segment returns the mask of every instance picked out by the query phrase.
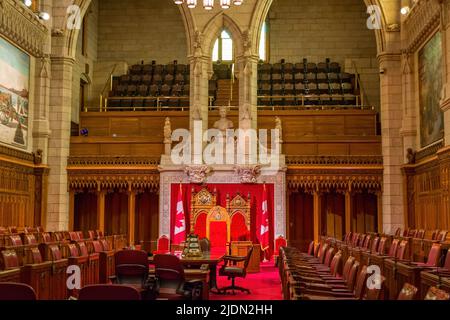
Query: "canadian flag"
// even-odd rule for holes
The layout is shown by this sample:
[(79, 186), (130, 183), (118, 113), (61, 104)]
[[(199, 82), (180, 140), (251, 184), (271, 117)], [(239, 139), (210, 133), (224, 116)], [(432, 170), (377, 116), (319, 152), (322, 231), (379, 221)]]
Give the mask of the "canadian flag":
[(185, 235), (186, 227), (184, 209), (183, 203), (183, 199), (182, 184), (180, 184), (179, 189), (178, 197), (177, 199), (176, 214), (175, 225), (174, 234), (174, 238), (172, 242), (175, 244), (179, 244), (185, 240)]
[(261, 224), (260, 231), (259, 239), (261, 246), (262, 250), (264, 250), (268, 249), (269, 245), (269, 218), (267, 196), (267, 191), (265, 183), (263, 187), (262, 209), (261, 219), (260, 224)]

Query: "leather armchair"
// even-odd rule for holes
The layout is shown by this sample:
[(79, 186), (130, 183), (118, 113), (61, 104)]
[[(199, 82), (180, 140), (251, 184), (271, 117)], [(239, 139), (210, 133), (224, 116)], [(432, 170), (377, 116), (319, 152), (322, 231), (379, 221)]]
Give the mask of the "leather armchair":
[[(253, 247), (251, 247), (248, 252), (246, 256), (223, 256), (224, 263), (219, 271), (219, 275), (228, 277), (228, 279), (231, 279), (232, 283), (231, 285), (221, 289), (219, 289), (219, 293), (225, 293), (230, 290), (235, 294), (235, 289), (250, 294), (250, 290), (242, 287), (236, 286), (235, 281), (236, 277), (244, 278), (246, 277), (247, 269), (251, 256), (253, 252)], [(238, 267), (236, 263), (244, 262), (243, 267)]]
[(153, 289), (154, 294), (159, 298), (171, 300), (201, 300), (202, 296), (202, 292), (204, 289), (202, 280), (198, 280), (194, 279), (189, 281), (185, 279), (184, 268), (179, 258), (173, 255), (163, 254), (156, 254), (153, 259), (155, 266), (155, 274), (156, 278), (155, 285)]

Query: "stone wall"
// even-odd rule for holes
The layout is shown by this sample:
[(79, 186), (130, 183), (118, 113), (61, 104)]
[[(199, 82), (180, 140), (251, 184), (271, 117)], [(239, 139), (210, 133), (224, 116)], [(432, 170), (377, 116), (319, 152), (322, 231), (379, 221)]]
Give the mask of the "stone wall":
[(284, 59), (288, 62), (300, 62), (305, 58), (316, 63), (323, 61), (327, 58), (340, 63), (344, 71), (354, 73), (353, 62), (354, 61), (360, 74), (369, 103), (379, 109), (379, 70), (376, 58), (377, 51), (374, 31), (368, 29), (366, 23), (369, 16), (366, 12), (366, 7), (362, 0), (344, 0), (340, 1), (324, 0), (274, 0), (268, 16), (269, 32), (269, 55), (271, 64)]
[(92, 92), (92, 83), (94, 76), (94, 69), (97, 58), (98, 30), (98, 0), (92, 1), (85, 17), (86, 35), (86, 51), (84, 56), (82, 50), (82, 36), (83, 30), (81, 30), (78, 39), (75, 61), (73, 69), (72, 98), (72, 122), (79, 123), (80, 101), (80, 82), (82, 78), (85, 81), (92, 82), (87, 86), (86, 97), (85, 95), (86, 100), (84, 104), (88, 107), (94, 107), (98, 105), (99, 97), (93, 97)]
[(179, 10), (172, 0), (160, 0), (156, 1), (140, 0), (99, 0), (99, 27), (98, 60), (107, 60), (125, 61), (131, 65), (143, 60), (147, 62), (154, 60), (161, 64), (166, 64), (177, 59), (179, 63), (187, 63), (187, 43), (183, 21)]

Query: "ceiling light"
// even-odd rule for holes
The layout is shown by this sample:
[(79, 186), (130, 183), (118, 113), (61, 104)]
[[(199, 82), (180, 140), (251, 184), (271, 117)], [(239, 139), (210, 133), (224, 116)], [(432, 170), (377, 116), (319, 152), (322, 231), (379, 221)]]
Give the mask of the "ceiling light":
[(404, 6), (406, 7), (402, 7), (400, 12), (401, 12), (402, 15), (407, 15), (410, 11), (410, 7), (408, 6)]

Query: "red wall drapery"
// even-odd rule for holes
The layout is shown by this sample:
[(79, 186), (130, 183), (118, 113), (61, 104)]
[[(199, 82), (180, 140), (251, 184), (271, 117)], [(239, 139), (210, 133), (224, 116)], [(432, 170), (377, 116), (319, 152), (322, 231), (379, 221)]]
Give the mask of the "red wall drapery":
[[(215, 189), (217, 193), (217, 205), (224, 207), (226, 207), (226, 197), (228, 193), (231, 199), (239, 192), (246, 200), (248, 193), (250, 193), (251, 199), (250, 238), (254, 243), (258, 243), (256, 226), (260, 224), (256, 221), (261, 217), (262, 207), (263, 185), (259, 184), (209, 184), (205, 186), (212, 193)], [(204, 186), (193, 184), (182, 184), (183, 196), (183, 202), (186, 215), (186, 225), (189, 233), (190, 225), (190, 209), (192, 188), (196, 192), (200, 191)], [(270, 238), (270, 251), (273, 252), (274, 236), (274, 184), (266, 184), (268, 199), (269, 218)], [(171, 184), (171, 220), (170, 237), (173, 238), (175, 215), (176, 217), (176, 205), (179, 188), (179, 184)], [(234, 234), (232, 230), (230, 234)], [(202, 230), (203, 226), (199, 229)]]

